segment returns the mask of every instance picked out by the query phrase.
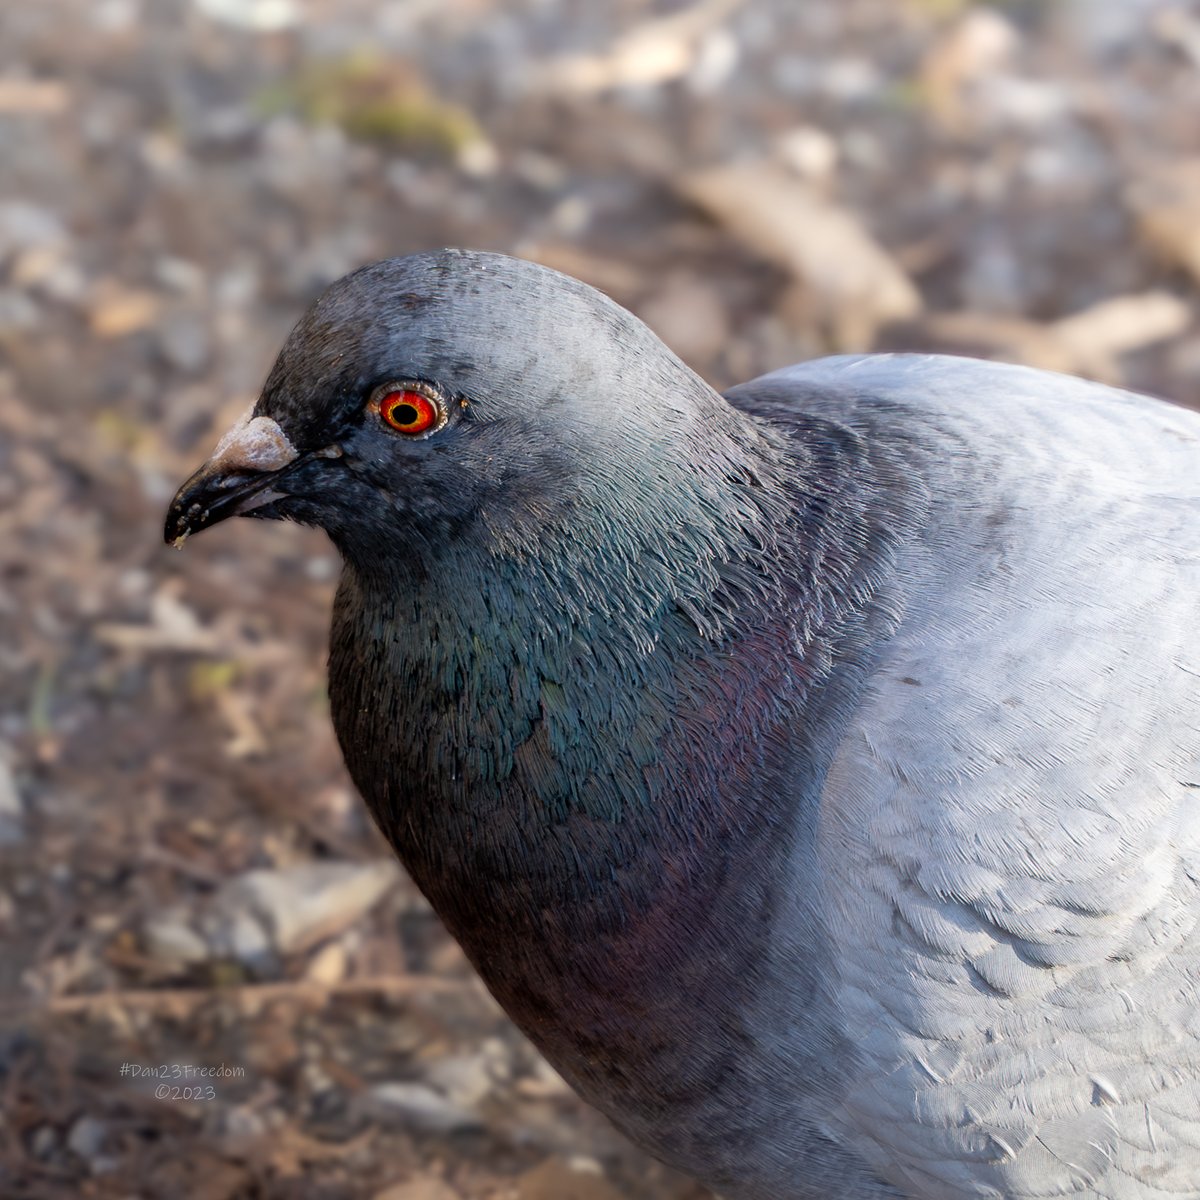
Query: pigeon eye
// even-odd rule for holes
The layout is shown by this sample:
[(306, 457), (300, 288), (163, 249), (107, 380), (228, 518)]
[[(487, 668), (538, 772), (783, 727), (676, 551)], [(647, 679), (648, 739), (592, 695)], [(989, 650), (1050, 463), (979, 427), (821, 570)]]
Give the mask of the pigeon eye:
[(410, 437), (426, 435), (436, 431), (445, 423), (445, 413), (439, 397), (432, 389), (422, 385), (388, 383), (377, 389), (371, 407), (377, 406), (380, 417), (391, 428)]

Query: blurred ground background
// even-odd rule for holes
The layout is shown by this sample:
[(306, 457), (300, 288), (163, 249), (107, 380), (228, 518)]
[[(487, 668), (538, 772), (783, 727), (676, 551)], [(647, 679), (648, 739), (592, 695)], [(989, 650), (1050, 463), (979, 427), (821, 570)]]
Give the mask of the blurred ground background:
[(225, 525), (177, 554), (159, 544), (164, 504), (254, 394), (285, 331), (324, 284), (366, 260), (449, 243), (510, 250), (581, 275), (638, 312), (718, 386), (831, 349), (932, 348), (1024, 360), (1197, 402), (1200, 387), (1200, 4), (1103, 0), (975, 5), (954, 0), (387, 0), (42, 0), (0, 9), (0, 1119), (0, 1196), (19, 1197), (628, 1200), (700, 1200), (697, 1189), (644, 1159), (573, 1099), (500, 1017), (366, 822), (342, 770), (327, 720), (322, 656), (337, 562), (320, 534), (263, 523)]

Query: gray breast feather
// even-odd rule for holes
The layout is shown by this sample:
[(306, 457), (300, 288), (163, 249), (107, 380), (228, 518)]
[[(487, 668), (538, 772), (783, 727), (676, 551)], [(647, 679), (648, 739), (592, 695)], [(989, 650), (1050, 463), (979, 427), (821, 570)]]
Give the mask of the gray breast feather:
[(839, 1018), (867, 1064), (828, 1129), (893, 1183), (923, 1197), (1175, 1197), (1200, 1195), (1200, 477), (1200, 416), (1080, 381), (991, 364), (916, 357), (826, 360), (750, 386), (814, 396), (808, 405), (876, 440), (918, 437), (959, 450), (925, 459), (936, 518), (904, 568), (907, 616), (885, 653), (823, 787), (819, 849), (837, 970)]

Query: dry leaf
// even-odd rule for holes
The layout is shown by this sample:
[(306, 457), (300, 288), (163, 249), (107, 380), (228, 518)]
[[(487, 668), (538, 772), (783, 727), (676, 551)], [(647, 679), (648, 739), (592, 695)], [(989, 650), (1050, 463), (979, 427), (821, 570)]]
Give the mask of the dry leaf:
[(1052, 336), (1075, 355), (1081, 366), (1097, 355), (1111, 357), (1137, 350), (1182, 333), (1191, 323), (1191, 309), (1184, 300), (1168, 292), (1157, 291), (1141, 294), (1116, 297), (1101, 302), (1081, 312), (1059, 320), (1050, 327)]
[(691, 8), (643, 23), (615, 41), (607, 52), (593, 55), (570, 55), (550, 63), (535, 83), (540, 89), (586, 95), (622, 87), (652, 86), (681, 78), (690, 71), (700, 50), (703, 37), (714, 30), (733, 12), (744, 4), (746, 0), (705, 0)]
[(458, 1193), (454, 1191), (443, 1182), (431, 1177), (423, 1176), (401, 1183), (397, 1183), (375, 1194), (372, 1200), (459, 1200)]
[(258, 698), (247, 692), (224, 690), (213, 694), (214, 705), (228, 728), (231, 736), (226, 743), (226, 753), (235, 760), (257, 757), (265, 753), (269, 743), (255, 714), (258, 707)]
[(89, 314), (89, 326), (93, 335), (100, 338), (117, 338), (148, 328), (155, 323), (161, 304), (161, 298), (153, 293), (141, 290), (128, 289), (116, 284), (107, 284), (97, 288)]
[(341, 982), (346, 976), (348, 964), (345, 948), (338, 941), (332, 941), (324, 946), (312, 956), (304, 972), (304, 979), (323, 986), (331, 986)]
[(852, 213), (824, 199), (810, 187), (773, 164), (759, 163), (721, 167), (688, 175), (678, 184), (683, 195), (710, 213), (750, 249), (785, 269), (812, 294), (829, 322), (834, 339), (842, 349), (866, 349), (873, 343), (878, 327), (893, 321), (913, 318), (922, 308), (919, 292), (891, 254), (879, 244)]
[(998, 71), (1010, 58), (1019, 40), (1016, 28), (1001, 15), (988, 9), (973, 9), (956, 22), (949, 31), (935, 42), (922, 63), (920, 77), (923, 90), (934, 117), (947, 129), (958, 133), (969, 127), (975, 107), (971, 102), (970, 85)]
[(273, 1166), (285, 1178), (306, 1175), (308, 1164), (341, 1160), (361, 1153), (376, 1136), (373, 1127), (342, 1143), (328, 1142), (308, 1137), (293, 1125), (285, 1125), (273, 1132), (270, 1144), (270, 1155)]
[(974, 313), (935, 314), (923, 322), (923, 330), (937, 342), (1045, 369), (1085, 375), (1107, 382), (1121, 382), (1118, 356), (1182, 334), (1191, 323), (1191, 309), (1182, 299), (1163, 291), (1112, 298), (1052, 323)]
[(0, 114), (11, 115), (52, 115), (65, 111), (70, 103), (70, 92), (63, 83), (52, 80), (35, 80), (19, 78), (2, 78), (0, 82)]

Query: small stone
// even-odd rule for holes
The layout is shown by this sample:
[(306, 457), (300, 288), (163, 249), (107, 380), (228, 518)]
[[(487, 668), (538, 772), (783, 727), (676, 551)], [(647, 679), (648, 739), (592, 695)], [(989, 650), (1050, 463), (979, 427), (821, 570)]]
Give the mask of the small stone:
[(192, 0), (195, 7), (207, 17), (222, 24), (256, 33), (268, 33), (277, 32), (293, 27), (301, 21), (301, 13), (294, 0)]
[(482, 1122), (477, 1115), (455, 1104), (434, 1089), (423, 1084), (403, 1082), (390, 1082), (374, 1086), (365, 1095), (364, 1102), (371, 1115), (378, 1119), (399, 1118), (407, 1125), (427, 1132), (446, 1134), (482, 1129)]
[(40, 281), (38, 291), (45, 298), (55, 302), (81, 308), (85, 305), (89, 284), (88, 280), (80, 266), (76, 263), (61, 257), (56, 265)]
[(594, 214), (591, 205), (581, 196), (575, 195), (566, 197), (556, 205), (550, 213), (549, 220), (557, 233), (570, 239), (579, 237), (590, 225)]
[(508, 1063), (507, 1049), (496, 1039), (489, 1039), (478, 1053), (451, 1056), (439, 1059), (431, 1064), (426, 1072), (429, 1082), (455, 1104), (463, 1108), (476, 1110), (493, 1089), (498, 1079), (504, 1076)]
[(267, 1126), (262, 1116), (254, 1109), (246, 1105), (235, 1105), (226, 1111), (222, 1120), (222, 1134), (228, 1139), (240, 1143), (252, 1142), (264, 1136), (267, 1131)]
[(35, 303), (27, 296), (15, 289), (0, 289), (0, 334), (14, 334), (27, 332), (37, 327), (40, 321), (40, 312)]
[[(55, 276), (61, 275), (64, 269), (73, 267), (67, 257), (67, 243), (40, 243), (18, 252), (13, 258), (9, 272), (10, 282), (16, 287), (25, 291), (46, 291), (46, 286), (49, 281), (52, 289)], [(82, 285), (82, 274), (74, 267), (75, 279)], [(83, 294), (81, 285), (74, 297)], [(69, 294), (72, 287), (68, 284), (67, 289)]]
[(29, 1144), (32, 1155), (39, 1160), (46, 1160), (53, 1154), (59, 1143), (58, 1133), (54, 1127), (48, 1124), (38, 1125), (31, 1135)]
[(170, 183), (179, 186), (188, 180), (191, 168), (186, 148), (175, 131), (161, 129), (145, 133), (139, 139), (137, 149), (141, 161), (157, 181)]
[(600, 1162), (591, 1156), (580, 1154), (573, 1155), (566, 1159), (566, 1164), (571, 1171), (578, 1174), (586, 1174), (600, 1177), (604, 1177), (604, 1170)]
[(244, 309), (253, 304), (259, 296), (261, 283), (258, 271), (253, 265), (245, 264), (228, 269), (218, 276), (214, 285), (214, 301), (217, 307), (223, 309)]
[(312, 1096), (318, 1096), (324, 1093), (333, 1092), (338, 1086), (330, 1075), (317, 1061), (306, 1061), (300, 1069), (301, 1079), (305, 1091)]
[(158, 282), (168, 289), (184, 296), (195, 297), (203, 292), (206, 278), (203, 269), (194, 262), (174, 256), (161, 256), (155, 261), (154, 269)]
[(138, 0), (99, 0), (92, 10), (91, 17), (94, 27), (106, 34), (123, 33), (137, 25), (141, 16), (141, 6)]
[(821, 73), (822, 90), (836, 100), (846, 103), (852, 103), (868, 99), (878, 94), (884, 86), (884, 78), (878, 67), (869, 59), (861, 57), (834, 58)]
[(11, 767), (9, 755), (4, 746), (0, 743), (0, 817), (6, 816), (18, 821), (22, 819), (24, 814), (23, 805), (18, 791), (14, 773)]
[(70, 1151), (85, 1160), (90, 1161), (97, 1156), (107, 1135), (107, 1126), (103, 1121), (91, 1116), (83, 1116), (74, 1123), (67, 1137), (67, 1146)]
[(218, 951), (218, 956), (232, 958), (251, 968), (268, 968), (274, 959), (273, 946), (270, 934), (257, 914), (244, 911), (233, 911), (225, 914), (226, 919), (217, 932), (210, 924), (210, 946)]
[(150, 958), (168, 964), (185, 965), (207, 961), (210, 955), (210, 949), (205, 939), (189, 926), (187, 910), (182, 906), (173, 906), (167, 910), (147, 921), (143, 929), (142, 938), (143, 949)]
[(474, 178), (484, 178), (495, 175), (500, 165), (500, 156), (494, 145), (486, 140), (478, 139), (467, 142), (457, 153), (456, 159), (459, 169), (465, 174)]
[(200, 372), (208, 363), (211, 351), (211, 340), (207, 324), (197, 312), (175, 312), (166, 316), (159, 325), (157, 332), (159, 351), (169, 366), (183, 373), (192, 374)]
[(10, 201), (0, 204), (0, 261), (16, 252), (38, 246), (55, 245), (65, 242), (68, 237), (66, 228), (55, 214), (48, 210), (24, 201)]
[(727, 29), (718, 28), (711, 31), (701, 39), (696, 55), (686, 78), (688, 89), (698, 95), (712, 95), (718, 92), (729, 80), (737, 68), (740, 57), (740, 48), (736, 39)]
[(103, 937), (108, 937), (117, 934), (122, 924), (121, 916), (113, 912), (96, 912), (87, 919), (88, 927), (95, 933)]
[(783, 163), (802, 177), (810, 180), (827, 181), (833, 176), (838, 162), (839, 150), (837, 142), (828, 133), (814, 126), (804, 125), (791, 130), (778, 138), (775, 143), (776, 153)]

